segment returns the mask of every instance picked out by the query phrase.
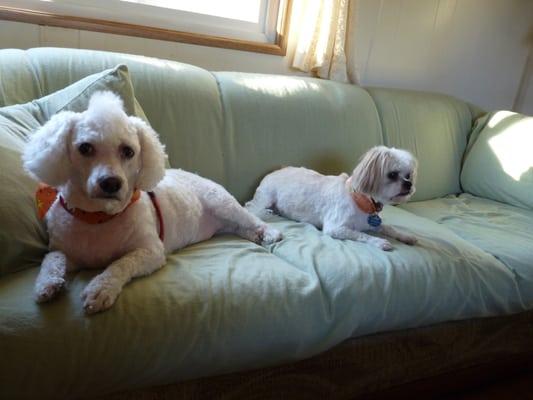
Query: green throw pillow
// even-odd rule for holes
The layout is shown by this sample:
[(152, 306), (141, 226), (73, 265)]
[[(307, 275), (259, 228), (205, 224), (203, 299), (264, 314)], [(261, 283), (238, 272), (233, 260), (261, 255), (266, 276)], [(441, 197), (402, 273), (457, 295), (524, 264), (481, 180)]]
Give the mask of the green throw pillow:
[(497, 111), (480, 118), (476, 123), (469, 142), (464, 160), (461, 176), (461, 183), (464, 191), (482, 197), (528, 209), (533, 209), (533, 117), (507, 111)]
[(110, 90), (121, 96), (127, 113), (147, 119), (134, 96), (134, 91), (126, 65), (120, 65), (114, 68), (87, 77), (63, 89), (44, 97), (22, 105), (14, 105), (0, 108), (0, 202), (0, 275), (38, 265), (47, 250), (47, 236), (44, 224), (37, 218), (34, 195), (37, 184), (25, 172), (22, 167), (21, 154), (28, 137), (56, 113), (64, 110), (79, 111), (86, 109), (89, 99), (94, 92), (102, 90)]

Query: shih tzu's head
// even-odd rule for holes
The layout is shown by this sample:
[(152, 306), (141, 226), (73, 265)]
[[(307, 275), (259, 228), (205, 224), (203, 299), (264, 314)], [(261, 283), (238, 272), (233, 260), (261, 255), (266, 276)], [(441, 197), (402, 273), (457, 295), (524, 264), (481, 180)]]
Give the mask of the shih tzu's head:
[(351, 186), (354, 191), (366, 194), (370, 196), (376, 201), (386, 204), (394, 204), (406, 202), (415, 192), (415, 183), (417, 172), (417, 161), (411, 153), (405, 150), (382, 146), (378, 146), (371, 149), (364, 154), (359, 163), (354, 170), (351, 179)]

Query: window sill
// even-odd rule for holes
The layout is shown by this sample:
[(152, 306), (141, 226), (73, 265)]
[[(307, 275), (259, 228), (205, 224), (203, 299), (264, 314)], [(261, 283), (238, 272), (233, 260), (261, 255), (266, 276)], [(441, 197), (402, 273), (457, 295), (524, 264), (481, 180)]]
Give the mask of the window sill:
[(214, 47), (284, 56), (287, 48), (288, 23), (290, 19), (291, 1), (287, 1), (286, 9), (284, 11), (275, 43), (264, 43), (199, 34), (125, 23), (96, 19), (62, 15), (33, 10), (10, 7), (0, 6), (0, 19), (20, 22), (59, 27), (138, 37)]

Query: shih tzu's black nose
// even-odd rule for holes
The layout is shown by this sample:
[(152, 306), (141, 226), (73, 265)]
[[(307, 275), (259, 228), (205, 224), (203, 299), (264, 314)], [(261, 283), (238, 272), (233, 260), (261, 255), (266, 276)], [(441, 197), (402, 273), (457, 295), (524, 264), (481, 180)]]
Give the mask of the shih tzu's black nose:
[(106, 194), (111, 194), (115, 193), (121, 189), (122, 183), (121, 179), (116, 177), (105, 177), (99, 181), (99, 185), (103, 192), (108, 193)]
[(404, 181), (402, 187), (403, 185), (403, 188), (407, 190), (411, 189), (412, 185), (412, 182), (408, 181)]

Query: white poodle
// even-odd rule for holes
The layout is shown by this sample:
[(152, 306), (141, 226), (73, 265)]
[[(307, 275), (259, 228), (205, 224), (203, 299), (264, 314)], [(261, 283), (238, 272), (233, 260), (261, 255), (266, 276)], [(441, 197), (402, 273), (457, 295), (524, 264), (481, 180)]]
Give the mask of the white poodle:
[(322, 230), (326, 234), (339, 239), (347, 239), (369, 243), (387, 251), (392, 250), (392, 245), (388, 240), (362, 233), (369, 230), (379, 232), (410, 245), (416, 244), (417, 240), (414, 236), (401, 232), (390, 226), (381, 224), (380, 212), (384, 204), (406, 202), (415, 191), (414, 185), (417, 169), (417, 160), (408, 151), (382, 146), (378, 146), (371, 149), (365, 154), (350, 176), (344, 173), (338, 176), (325, 176), (305, 168), (285, 167), (266, 176), (259, 185), (253, 199), (245, 205), (250, 211), (259, 216), (272, 211), (293, 220), (310, 223)]
[(105, 268), (103, 272), (96, 276), (83, 291), (84, 308), (87, 313), (94, 313), (111, 308), (125, 284), (133, 278), (147, 275), (162, 267), (165, 262), (165, 254), (193, 243), (208, 239), (217, 233), (233, 233), (256, 243), (271, 243), (281, 239), (281, 234), (247, 211), (220, 185), (184, 170), (165, 170), (165, 152), (155, 131), (139, 118), (126, 116), (122, 101), (111, 92), (99, 92), (92, 96), (88, 109), (83, 113), (61, 112), (56, 115), (31, 137), (23, 156), (25, 169), (35, 178), (49, 186), (44, 190), (52, 193), (51, 207), (44, 212), (50, 239), (50, 251), (44, 258), (35, 286), (36, 300), (42, 302), (52, 299), (64, 286), (66, 272), (81, 268)]

